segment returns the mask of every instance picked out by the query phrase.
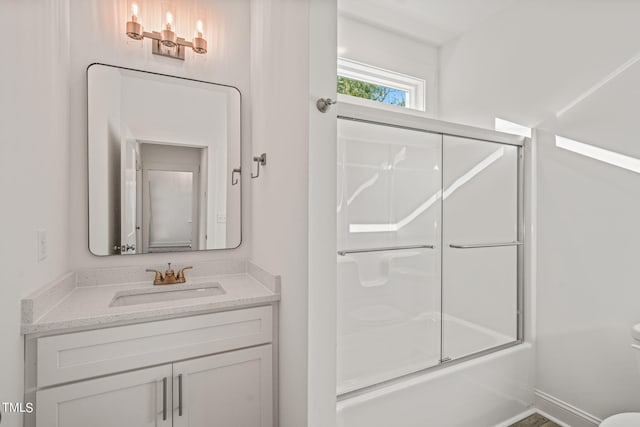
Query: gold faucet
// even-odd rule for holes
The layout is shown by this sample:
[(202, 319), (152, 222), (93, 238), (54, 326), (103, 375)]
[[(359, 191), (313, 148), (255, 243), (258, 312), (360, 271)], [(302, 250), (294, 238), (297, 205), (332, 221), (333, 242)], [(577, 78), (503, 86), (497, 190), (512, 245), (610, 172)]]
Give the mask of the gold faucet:
[(174, 271), (171, 267), (171, 263), (168, 263), (168, 268), (163, 276), (161, 272), (157, 270), (151, 269), (146, 269), (145, 272), (155, 272), (155, 277), (152, 285), (167, 285), (184, 283), (186, 282), (186, 278), (184, 274), (185, 270), (194, 268), (191, 266), (184, 267), (179, 270), (177, 276)]

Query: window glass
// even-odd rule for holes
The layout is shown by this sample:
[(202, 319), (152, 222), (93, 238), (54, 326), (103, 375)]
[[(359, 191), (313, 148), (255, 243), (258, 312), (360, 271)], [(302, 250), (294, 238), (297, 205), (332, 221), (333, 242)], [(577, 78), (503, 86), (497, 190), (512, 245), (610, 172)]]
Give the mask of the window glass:
[(348, 95), (380, 102), (387, 104), (405, 107), (407, 99), (407, 92), (402, 90), (349, 78), (339, 75), (337, 78), (337, 92), (341, 94)]

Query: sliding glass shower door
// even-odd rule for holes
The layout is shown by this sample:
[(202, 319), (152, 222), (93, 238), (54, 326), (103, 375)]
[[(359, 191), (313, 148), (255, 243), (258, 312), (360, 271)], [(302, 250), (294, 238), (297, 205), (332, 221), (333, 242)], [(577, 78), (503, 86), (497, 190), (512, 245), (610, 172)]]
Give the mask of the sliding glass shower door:
[(443, 214), (443, 293), (442, 302), (443, 356), (445, 360), (459, 358), (516, 341), (518, 337), (518, 252), (519, 174), (518, 147), (502, 144), (449, 136), (444, 136), (443, 145)]
[(521, 307), (522, 265), (522, 211), (521, 146), (457, 137), (394, 125), (342, 118), (338, 122), (338, 192), (337, 209), (338, 237), (337, 268), (338, 348), (338, 394), (345, 394), (412, 373), (513, 344), (522, 339)]
[(338, 393), (344, 393), (436, 365), (441, 357), (440, 303), (441, 295), (440, 263), (441, 215), (441, 135), (401, 129), (340, 119), (338, 130), (338, 199), (337, 204), (338, 226)]

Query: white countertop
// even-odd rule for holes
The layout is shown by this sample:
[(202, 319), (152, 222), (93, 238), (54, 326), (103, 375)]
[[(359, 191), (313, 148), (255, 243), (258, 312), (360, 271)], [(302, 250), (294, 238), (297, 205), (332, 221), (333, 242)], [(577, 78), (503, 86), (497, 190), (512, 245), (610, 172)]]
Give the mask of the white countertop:
[(23, 299), (23, 315), (22, 334), (62, 332), (71, 329), (81, 329), (107, 327), (115, 324), (132, 323), (181, 316), (227, 310), (272, 303), (280, 300), (279, 287), (271, 289), (246, 272), (195, 278), (184, 284), (155, 286), (160, 290), (186, 288), (218, 282), (226, 293), (219, 295), (147, 303), (124, 306), (109, 307), (117, 293), (125, 291), (154, 289), (150, 282), (141, 282), (122, 284), (104, 284), (93, 286), (77, 286), (69, 288), (66, 294), (59, 295), (59, 300), (51, 302), (48, 310), (40, 316), (24, 312), (37, 303), (36, 299), (43, 297), (39, 295)]

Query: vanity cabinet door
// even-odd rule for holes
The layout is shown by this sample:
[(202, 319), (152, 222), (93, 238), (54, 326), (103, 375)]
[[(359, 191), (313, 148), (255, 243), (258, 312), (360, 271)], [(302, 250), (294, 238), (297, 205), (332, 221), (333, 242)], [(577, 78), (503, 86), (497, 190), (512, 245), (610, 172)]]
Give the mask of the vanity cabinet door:
[(273, 419), (272, 344), (205, 357), (174, 364), (173, 413), (174, 427), (209, 427), (213, 426), (236, 427), (273, 427)]
[(162, 366), (116, 375), (50, 388), (36, 393), (36, 427), (119, 427), (123, 426), (150, 427), (168, 427), (172, 426), (171, 411), (172, 366), (168, 364)]

